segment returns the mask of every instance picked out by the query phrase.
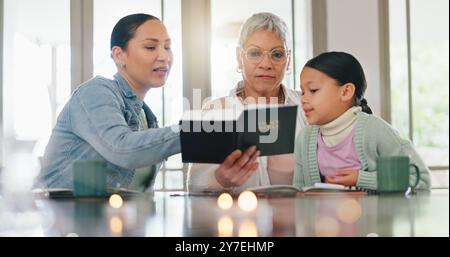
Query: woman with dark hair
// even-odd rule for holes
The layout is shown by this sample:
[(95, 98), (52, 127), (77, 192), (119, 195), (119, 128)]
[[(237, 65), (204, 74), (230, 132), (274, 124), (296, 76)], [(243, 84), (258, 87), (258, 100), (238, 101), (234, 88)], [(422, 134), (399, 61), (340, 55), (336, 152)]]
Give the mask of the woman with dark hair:
[(366, 189), (377, 190), (377, 176), (376, 157), (396, 155), (410, 156), (411, 162), (418, 166), (420, 173), (420, 180), (416, 182), (416, 176), (410, 175), (411, 184), (417, 183), (418, 189), (430, 190), (430, 181), (429, 170), (415, 150), (410, 141), (401, 138), (394, 128), (381, 119), (373, 115), (364, 97), (367, 86), (363, 68), (356, 58), (345, 52), (328, 52), (319, 55), (306, 63), (301, 73), (300, 78), (302, 94), (301, 99), (302, 107), (309, 125), (302, 130), (296, 142), (295, 155), (296, 164), (294, 178), (294, 185), (303, 187), (312, 185), (319, 182), (324, 182), (349, 186), (355, 186)]
[(118, 68), (113, 80), (97, 76), (79, 86), (73, 93), (70, 99), (59, 115), (43, 157), (41, 171), (37, 181), (44, 187), (54, 188), (58, 187), (73, 188), (72, 163), (82, 160), (98, 160), (105, 161), (107, 165), (107, 186), (129, 188), (139, 190), (151, 189), (155, 177), (161, 163), (165, 158), (180, 152), (179, 131), (178, 126), (159, 128), (156, 117), (143, 100), (149, 89), (164, 86), (172, 65), (171, 40), (162, 22), (156, 17), (145, 14), (132, 14), (119, 20), (112, 31), (111, 40), (111, 56)]

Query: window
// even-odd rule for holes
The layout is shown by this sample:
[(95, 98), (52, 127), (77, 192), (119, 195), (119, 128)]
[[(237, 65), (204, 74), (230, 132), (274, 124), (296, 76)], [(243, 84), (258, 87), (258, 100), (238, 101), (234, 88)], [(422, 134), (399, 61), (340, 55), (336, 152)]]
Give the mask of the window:
[[(29, 158), (35, 159), (42, 155), (52, 128), (56, 122), (56, 117), (70, 95), (70, 0), (4, 0), (4, 36), (3, 49), (4, 57), (3, 61), (4, 73), (3, 82), (4, 130), (5, 148), (9, 157), (5, 166), (17, 166), (22, 168), (13, 171), (25, 174), (16, 174), (17, 186), (30, 186), (33, 178), (29, 172), (37, 173), (38, 163), (30, 162)], [(48, 6), (52, 6), (52, 12), (48, 12)]]
[(392, 123), (399, 131), (403, 137), (412, 139), (419, 153), (428, 166), (435, 170), (444, 169), (448, 170), (449, 162), (449, 104), (449, 34), (448, 30), (449, 4), (447, 0), (437, 0), (432, 2), (421, 0), (408, 0), (404, 1), (389, 1), (390, 30), (391, 102)]
[[(161, 88), (163, 96), (163, 101), (160, 112), (160, 125), (168, 126), (178, 124), (183, 112), (183, 86), (182, 53), (182, 47), (181, 0), (163, 0), (163, 20), (170, 36), (172, 40), (172, 49), (174, 60), (172, 68), (168, 79), (165, 85)], [(162, 168), (155, 181), (155, 190), (186, 190), (185, 184), (187, 172), (187, 164), (183, 164), (181, 160), (181, 153), (168, 158), (164, 163)], [(153, 100), (149, 100), (148, 102), (149, 106)], [(153, 97), (152, 92), (149, 93), (150, 97)]]

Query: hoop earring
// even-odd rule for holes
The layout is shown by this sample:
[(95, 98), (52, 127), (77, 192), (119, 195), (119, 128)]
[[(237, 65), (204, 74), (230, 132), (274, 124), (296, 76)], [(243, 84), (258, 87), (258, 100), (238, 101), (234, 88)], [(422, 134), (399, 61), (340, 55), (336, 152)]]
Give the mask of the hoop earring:
[(237, 73), (242, 73), (242, 69), (239, 67), (237, 67), (236, 70)]
[(286, 71), (286, 74), (289, 75), (292, 73), (292, 69), (288, 68)]

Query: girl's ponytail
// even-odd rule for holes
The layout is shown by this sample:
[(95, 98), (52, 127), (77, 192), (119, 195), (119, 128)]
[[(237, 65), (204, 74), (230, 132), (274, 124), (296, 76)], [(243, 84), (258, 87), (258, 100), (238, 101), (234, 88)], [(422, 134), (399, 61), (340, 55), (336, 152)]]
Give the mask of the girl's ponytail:
[(360, 106), (362, 107), (362, 111), (368, 114), (373, 114), (372, 110), (371, 109), (368, 105), (367, 100), (364, 98), (363, 98), (358, 102), (360, 102), (359, 105)]

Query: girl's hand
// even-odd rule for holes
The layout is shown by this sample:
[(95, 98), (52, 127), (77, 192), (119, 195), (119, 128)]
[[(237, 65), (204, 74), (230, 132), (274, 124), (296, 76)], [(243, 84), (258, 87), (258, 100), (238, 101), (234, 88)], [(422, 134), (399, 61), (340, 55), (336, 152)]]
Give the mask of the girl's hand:
[(347, 170), (345, 171), (337, 171), (335, 177), (327, 176), (325, 178), (327, 183), (344, 185), (345, 186), (356, 186), (357, 181), (358, 179), (359, 171), (357, 170)]
[(218, 182), (225, 188), (239, 186), (245, 183), (251, 175), (255, 172), (258, 167), (257, 159), (260, 155), (260, 151), (257, 151), (256, 147), (252, 146), (243, 153), (239, 150), (232, 152), (218, 168), (215, 172), (215, 176)]

